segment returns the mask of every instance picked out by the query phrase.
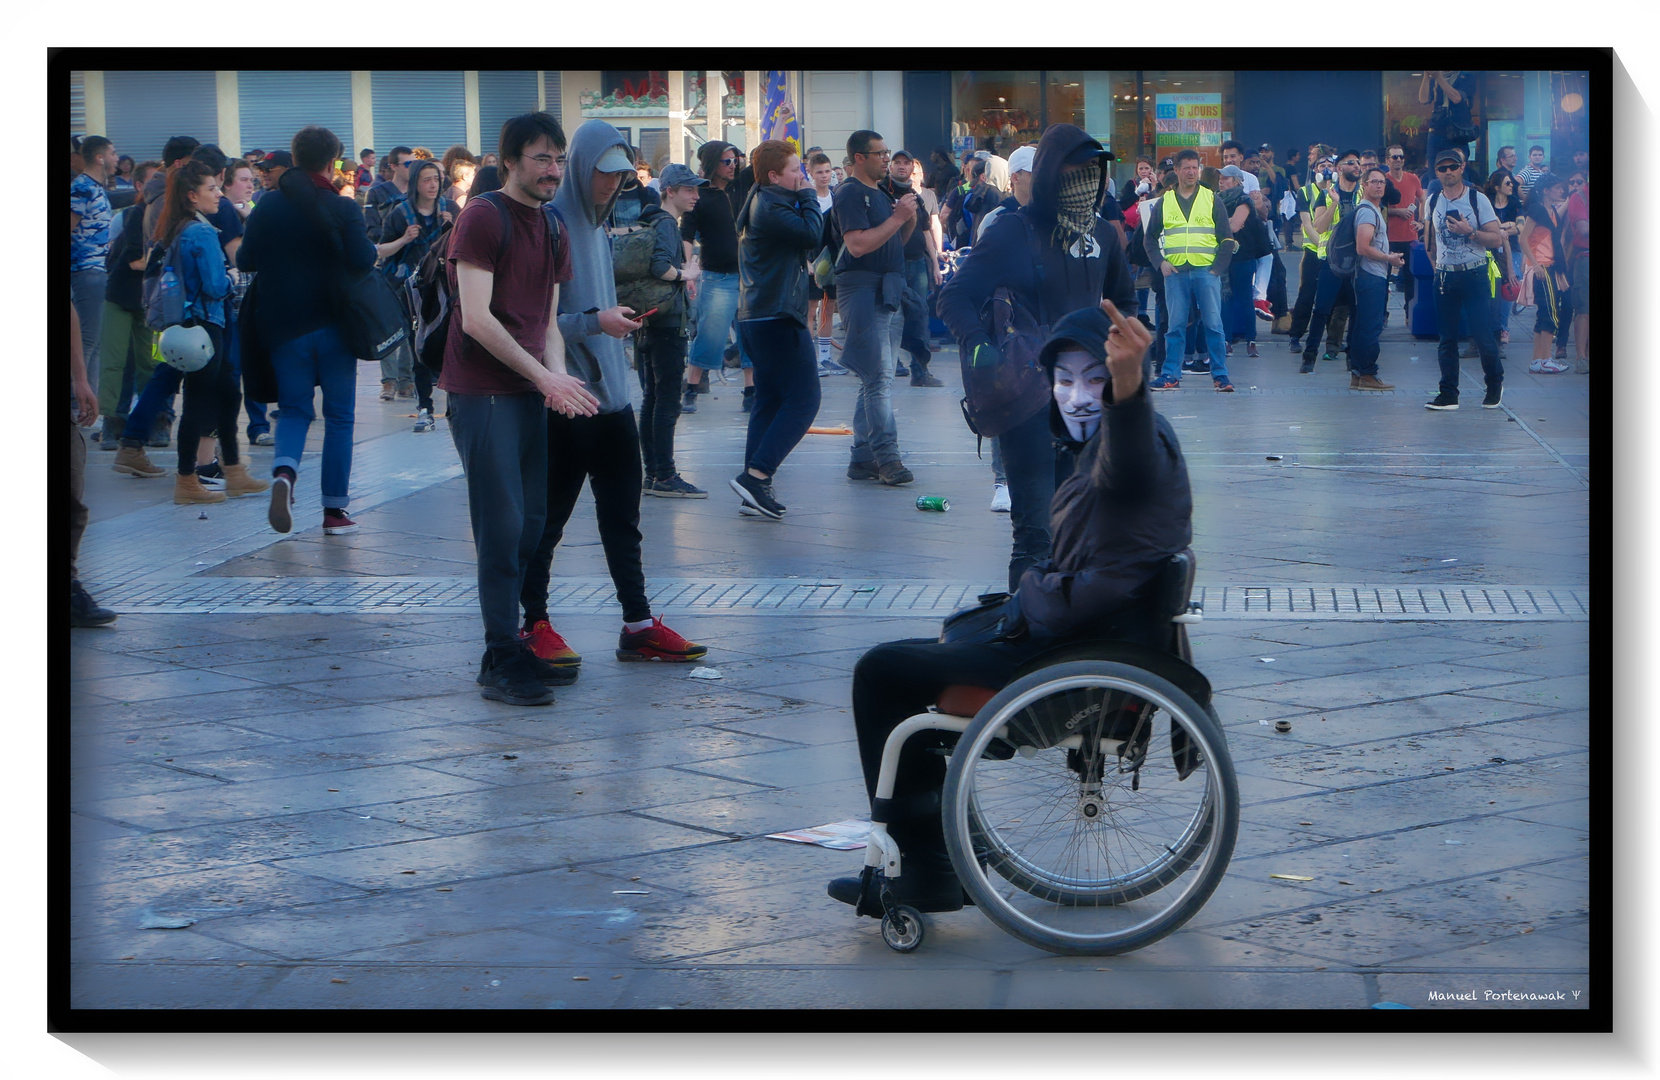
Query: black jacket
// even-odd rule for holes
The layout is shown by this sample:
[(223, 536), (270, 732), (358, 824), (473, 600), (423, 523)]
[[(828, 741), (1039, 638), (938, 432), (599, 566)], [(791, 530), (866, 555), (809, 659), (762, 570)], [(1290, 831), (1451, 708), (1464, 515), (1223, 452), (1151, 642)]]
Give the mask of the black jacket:
[[(1128, 317), (1137, 313), (1133, 274), (1111, 223), (1097, 214), (1094, 231), (1083, 243), (1075, 241), (1063, 248), (1054, 242), (1055, 205), (1064, 159), (1083, 143), (1095, 141), (1083, 130), (1069, 124), (1055, 124), (1044, 133), (1034, 157), (1032, 199), (1028, 206), (998, 214), (938, 296), (939, 315), (966, 351), (990, 339), (980, 320), (981, 307), (998, 287), (1008, 287), (1042, 323), (1053, 325), (1066, 313), (1095, 305), (1107, 297)], [(1100, 196), (1105, 194), (1105, 173), (1102, 169)]]
[(681, 219), (681, 237), (687, 242), (698, 242), (701, 246), (701, 265), (703, 270), (721, 273), (734, 273), (738, 271), (738, 259), (735, 223), (740, 203), (736, 201), (734, 188), (730, 185), (724, 191), (711, 184), (702, 188), (698, 203)]
[[(1170, 422), (1154, 410), (1145, 381), (1132, 397), (1105, 405), (1098, 431), (1080, 446), (1072, 442), (1057, 406), (1051, 404), (1051, 427), (1058, 440), (1072, 447), (1077, 455), (1074, 474), (1058, 486), (1051, 507), (1052, 555), (1049, 562), (1026, 570), (1017, 589), (1021, 611), (1037, 635), (1057, 637), (1082, 632), (1144, 599), (1166, 560), (1192, 544), (1192, 497), (1184, 457)], [(1051, 374), (1056, 354), (1072, 341), (1100, 358), (1111, 322), (1095, 305), (1063, 317), (1039, 357)]]
[(356, 271), (369, 270), (376, 261), (375, 249), (368, 239), (362, 212), (354, 199), (318, 190), (305, 173), (293, 168), (282, 176), (276, 189), (266, 193), (247, 220), (242, 243), (237, 252), (237, 268), (260, 273), (258, 322), (259, 332), (269, 348), (336, 323), (332, 290), (337, 257), (327, 237), (297, 200), (318, 201), (325, 218), (341, 238), (345, 268)]
[(770, 184), (752, 188), (739, 216), (740, 227), (739, 248), (740, 299), (737, 317), (740, 321), (783, 316), (806, 327), (808, 299), (808, 273), (805, 261), (820, 249), (824, 226), (815, 191), (808, 185), (794, 192)]

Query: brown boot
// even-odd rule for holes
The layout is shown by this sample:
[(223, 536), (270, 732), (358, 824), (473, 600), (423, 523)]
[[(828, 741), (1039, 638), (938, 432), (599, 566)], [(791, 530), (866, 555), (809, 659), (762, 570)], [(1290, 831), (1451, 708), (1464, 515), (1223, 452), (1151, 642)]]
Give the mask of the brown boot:
[(222, 465), (225, 482), (225, 495), (232, 498), (265, 492), (270, 486), (268, 482), (254, 478), (249, 474), (245, 465)]
[(1360, 390), (1383, 391), (1395, 389), (1394, 385), (1383, 382), (1376, 375), (1357, 375), (1352, 382), (1352, 388)]
[(395, 400), (396, 394), (396, 382), (392, 380), (383, 380), (380, 399), (384, 401), (391, 401)]
[(206, 504), (223, 502), (226, 498), (225, 492), (211, 490), (202, 485), (198, 477), (193, 472), (189, 474), (177, 474), (175, 478), (174, 501), (176, 505)]
[(157, 466), (149, 459), (143, 446), (131, 447), (122, 445), (116, 452), (112, 465), (113, 470), (119, 473), (144, 478), (154, 478), (163, 476), (168, 472), (165, 468)]

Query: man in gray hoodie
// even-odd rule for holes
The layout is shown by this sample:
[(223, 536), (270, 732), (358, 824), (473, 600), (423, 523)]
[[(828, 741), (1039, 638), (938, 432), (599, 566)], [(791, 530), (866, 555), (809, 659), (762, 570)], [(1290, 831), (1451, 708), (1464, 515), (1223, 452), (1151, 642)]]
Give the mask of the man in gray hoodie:
[(557, 323), (564, 340), (567, 368), (599, 402), (597, 416), (573, 416), (548, 412), (547, 520), (541, 542), (527, 567), (521, 592), (526, 639), (535, 655), (558, 654), (567, 664), (574, 653), (548, 624), (547, 600), (553, 555), (585, 482), (592, 488), (600, 537), (623, 610), (624, 623), (616, 653), (618, 660), (695, 661), (706, 655), (706, 647), (689, 642), (652, 616), (646, 593), (639, 526), (643, 476), (639, 435), (629, 395), (631, 373), (621, 340), (641, 327), (632, 309), (617, 305), (610, 242), (605, 227), (624, 177), (636, 171), (626, 139), (610, 124), (592, 119), (577, 129), (570, 141), (564, 178), (552, 202), (568, 233), (573, 277), (560, 291)]

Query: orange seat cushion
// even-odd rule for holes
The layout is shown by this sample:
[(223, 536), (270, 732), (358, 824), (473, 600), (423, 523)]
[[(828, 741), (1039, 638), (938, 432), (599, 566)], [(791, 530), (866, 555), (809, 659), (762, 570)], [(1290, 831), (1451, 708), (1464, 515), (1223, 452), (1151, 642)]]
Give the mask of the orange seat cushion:
[(936, 706), (941, 713), (962, 717), (973, 717), (998, 691), (984, 687), (965, 685), (950, 685), (942, 692), (937, 701)]

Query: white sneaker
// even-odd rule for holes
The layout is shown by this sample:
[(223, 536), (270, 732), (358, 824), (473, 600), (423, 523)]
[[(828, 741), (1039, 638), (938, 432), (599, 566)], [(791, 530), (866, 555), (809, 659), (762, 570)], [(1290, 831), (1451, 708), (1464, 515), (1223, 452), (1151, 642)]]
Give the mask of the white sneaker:
[(996, 483), (994, 487), (990, 508), (992, 512), (1007, 513), (1011, 512), (1011, 503), (1007, 483)]

